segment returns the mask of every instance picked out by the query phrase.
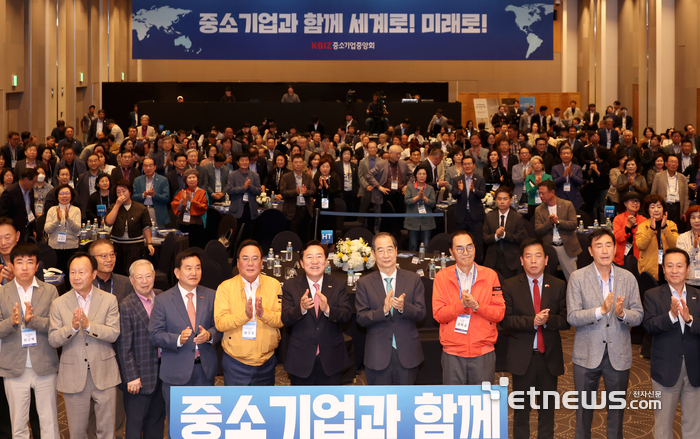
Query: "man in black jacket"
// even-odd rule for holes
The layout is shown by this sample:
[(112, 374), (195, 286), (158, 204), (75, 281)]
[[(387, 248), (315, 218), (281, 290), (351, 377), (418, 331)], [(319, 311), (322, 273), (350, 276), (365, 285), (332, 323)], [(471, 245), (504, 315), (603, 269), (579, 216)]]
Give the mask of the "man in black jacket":
[(20, 233), (20, 242), (26, 242), (29, 236), (35, 237), (35, 232), (36, 220), (34, 210), (34, 199), (33, 188), (37, 179), (37, 171), (32, 168), (27, 168), (22, 173), (18, 182), (13, 184), (0, 195), (0, 217), (7, 217), (12, 219), (16, 228)]
[[(539, 392), (556, 392), (558, 377), (564, 373), (563, 353), (560, 331), (570, 329), (567, 322), (566, 283), (559, 279), (543, 272), (548, 261), (542, 242), (535, 238), (529, 238), (520, 245), (520, 260), (525, 272), (507, 280), (503, 286), (503, 295), (506, 306), (505, 316), (501, 323), (502, 328), (507, 331), (507, 371), (513, 375), (513, 391), (527, 392), (531, 387), (536, 387)], [(542, 408), (543, 397), (541, 393), (537, 396), (538, 412), (538, 438), (554, 438), (554, 407), (550, 397), (548, 409)], [(524, 409), (514, 409), (513, 438), (518, 439), (530, 438), (530, 398), (525, 397)]]
[(497, 209), (487, 214), (484, 222), (483, 235), (484, 242), (487, 247), (484, 265), (493, 269), (507, 279), (517, 274), (518, 265), (519, 246), (528, 236), (522, 216), (511, 208), (512, 196), (512, 190), (506, 186), (501, 186), (496, 190), (495, 197)]

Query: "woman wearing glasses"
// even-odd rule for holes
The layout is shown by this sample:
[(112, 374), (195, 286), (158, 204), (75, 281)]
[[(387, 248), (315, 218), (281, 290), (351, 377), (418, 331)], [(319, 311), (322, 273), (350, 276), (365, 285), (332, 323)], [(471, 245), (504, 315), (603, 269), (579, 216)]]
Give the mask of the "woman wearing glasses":
[(79, 244), (79, 235), (81, 227), (81, 208), (71, 205), (76, 193), (73, 188), (66, 184), (61, 184), (55, 190), (55, 196), (59, 204), (48, 209), (44, 231), (48, 236), (48, 245), (53, 248), (57, 256), (57, 268), (65, 273), (67, 268), (66, 263), (72, 255), (77, 249)]

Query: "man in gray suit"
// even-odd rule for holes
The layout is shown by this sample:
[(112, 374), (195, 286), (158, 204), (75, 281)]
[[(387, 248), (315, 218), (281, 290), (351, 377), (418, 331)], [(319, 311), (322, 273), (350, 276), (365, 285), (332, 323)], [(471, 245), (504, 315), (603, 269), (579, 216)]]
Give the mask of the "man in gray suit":
[(576, 232), (578, 226), (576, 213), (573, 204), (569, 201), (556, 197), (556, 185), (552, 180), (541, 181), (538, 188), (542, 204), (535, 209), (535, 231), (541, 238), (544, 244), (553, 246), (557, 253), (560, 265), (567, 281), (572, 273), (577, 269), (576, 263), (578, 254), (582, 253)]
[(397, 243), (393, 236), (387, 233), (375, 234), (372, 244), (372, 252), (376, 260), (379, 270), (362, 277), (357, 286), (356, 302), (357, 322), (362, 326), (367, 327), (367, 338), (365, 348), (365, 362), (368, 384), (373, 385), (413, 385), (416, 381), (418, 369), (424, 358), (415, 323), (425, 317), (426, 310), (423, 284), (417, 274), (397, 268)]
[[(405, 207), (404, 197), (406, 186), (412, 178), (412, 175), (405, 160), (399, 160), (400, 155), (403, 150), (399, 145), (392, 145), (389, 149), (389, 159), (378, 163), (375, 166), (369, 173), (368, 178), (369, 184), (373, 186), (371, 200), (375, 207), (375, 212), (380, 212), (388, 207), (389, 201), (394, 209), (395, 213), (405, 213)], [(385, 218), (382, 222), (382, 231), (391, 231), (393, 234), (401, 231), (403, 223), (403, 218)]]
[(6, 284), (0, 291), (0, 338), (4, 347), (0, 351), (0, 375), (3, 379), (10, 409), (10, 417), (12, 428), (12, 436), (16, 438), (29, 438), (28, 424), (31, 390), (35, 393), (42, 438), (59, 438), (57, 414), (56, 391), (58, 364), (58, 357), (55, 349), (50, 346), (48, 337), (49, 327), (49, 313), (51, 302), (58, 297), (57, 288), (36, 279), (35, 275), (38, 268), (39, 249), (35, 244), (21, 243), (12, 248), (10, 256), (14, 269), (14, 281)]
[[(585, 401), (592, 402), (602, 375), (610, 404), (610, 392), (617, 391), (626, 392), (632, 360), (630, 328), (642, 323), (643, 313), (637, 282), (633, 275), (624, 269), (612, 265), (615, 254), (615, 237), (609, 229), (598, 229), (589, 236), (589, 251), (593, 258), (594, 263), (571, 274), (566, 295), (567, 299), (568, 323), (576, 329), (572, 360), (574, 369), (574, 383), (576, 391), (582, 392), (578, 403), (575, 439), (590, 439), (593, 416), (593, 409), (584, 409), (581, 403), (585, 391)], [(622, 439), (622, 428), (624, 409), (609, 408), (607, 418), (607, 438)]]
[(481, 140), (480, 136), (476, 136), (472, 135), (470, 139), (470, 149), (465, 150), (464, 157), (474, 157), (475, 166), (474, 173), (480, 176), (483, 176), (483, 170), (488, 163), (488, 156), (489, 150), (485, 148), (481, 145)]
[[(377, 164), (384, 160), (377, 156), (378, 148), (377, 143), (373, 141), (370, 141), (367, 147), (367, 155), (364, 156), (359, 163), (358, 168), (358, 175), (359, 185), (358, 194), (360, 198), (360, 212), (367, 212), (371, 203), (371, 196), (374, 186), (370, 184), (369, 179), (368, 179), (370, 171), (372, 171)], [(379, 218), (377, 218), (374, 223), (379, 225)], [(369, 230), (367, 219), (365, 221), (365, 225)]]
[(251, 153), (243, 152), (238, 157), (238, 169), (230, 173), (227, 178), (227, 183), (226, 190), (230, 197), (230, 202), (229, 213), (233, 214), (238, 220), (240, 224), (245, 224), (244, 233), (244, 237), (252, 237), (254, 222), (258, 215), (258, 205), (256, 197), (261, 194), (261, 184), (259, 175), (249, 169)]
[(230, 170), (229, 166), (226, 165), (226, 156), (222, 153), (216, 153), (214, 157), (214, 162), (201, 167), (200, 172), (202, 179), (201, 185), (207, 192), (212, 203), (223, 201), (225, 199), (226, 187)]
[(52, 302), (50, 313), (49, 343), (53, 348), (63, 347), (58, 373), (57, 390), (63, 393), (68, 423), (73, 438), (86, 438), (91, 400), (94, 401), (97, 424), (97, 439), (114, 438), (116, 399), (116, 386), (121, 383), (120, 375), (115, 353), (112, 346), (120, 334), (119, 314), (117, 300), (115, 296), (93, 287), (93, 282), (97, 274), (97, 262), (94, 257), (78, 251), (69, 261), (69, 279), (73, 289)]

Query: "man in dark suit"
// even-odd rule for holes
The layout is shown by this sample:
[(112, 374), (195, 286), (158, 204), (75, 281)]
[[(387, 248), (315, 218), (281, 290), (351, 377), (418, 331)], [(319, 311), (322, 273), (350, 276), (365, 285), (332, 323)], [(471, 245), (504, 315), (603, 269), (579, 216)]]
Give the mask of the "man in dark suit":
[[(553, 166), (554, 166), (555, 158), (553, 154), (547, 151), (548, 146), (546, 138), (540, 137), (536, 141), (535, 148), (532, 149), (532, 156), (540, 156), (542, 159), (546, 173), (551, 174)], [(554, 150), (556, 148), (551, 148)]]
[(89, 248), (89, 252), (98, 262), (97, 275), (93, 282), (94, 286), (106, 292), (114, 295), (119, 303), (133, 291), (132, 285), (128, 277), (119, 274), (113, 273), (116, 260), (114, 246), (110, 240), (106, 239), (99, 239), (91, 244)]
[(492, 117), (491, 124), (494, 127), (503, 125), (507, 125), (510, 123), (508, 115), (506, 111), (506, 106), (502, 105), (498, 107), (498, 112)]
[(581, 188), (584, 182), (582, 168), (578, 165), (571, 162), (574, 157), (572, 149), (567, 145), (563, 145), (560, 150), (560, 156), (561, 162), (553, 167), (551, 175), (556, 187), (556, 193), (558, 198), (564, 199), (569, 201), (573, 204), (575, 209), (579, 208), (583, 202), (581, 195)]
[(311, 119), (311, 123), (308, 125), (307, 130), (309, 132), (318, 132), (321, 136), (325, 135), (325, 127), (323, 123), (321, 123), (319, 118), (317, 115), (313, 115)]
[(13, 220), (15, 229), (20, 232), (20, 242), (26, 242), (29, 236), (35, 237), (35, 232), (36, 220), (34, 210), (34, 194), (33, 188), (36, 182), (37, 177), (37, 173), (35, 169), (29, 168), (24, 170), (20, 177), (18, 182), (13, 184), (0, 195), (0, 217), (7, 217)]
[[(246, 149), (249, 158), (249, 169), (254, 172), (258, 175), (261, 183), (264, 187), (264, 182), (267, 180), (268, 170), (267, 162), (264, 156), (259, 156), (259, 151), (257, 147), (252, 146)], [(265, 190), (263, 186), (263, 191)]]
[(479, 265), (483, 259), (483, 223), (485, 216), (484, 208), (481, 200), (486, 194), (484, 177), (474, 174), (474, 158), (470, 156), (465, 156), (462, 160), (462, 164), (464, 175), (455, 178), (452, 183), (452, 195), (457, 201), (454, 217), (457, 229), (465, 230), (471, 233), (476, 249), (476, 255), (475, 260)]
[[(501, 323), (502, 328), (507, 331), (507, 341), (506, 366), (513, 378), (513, 390), (526, 392), (532, 387), (536, 387), (538, 391), (557, 391), (557, 377), (564, 373), (563, 353), (560, 331), (570, 329), (567, 322), (566, 293), (566, 283), (559, 279), (543, 272), (548, 261), (542, 242), (535, 238), (527, 238), (519, 248), (520, 260), (525, 272), (509, 279), (503, 284), (503, 295), (506, 306), (505, 316)], [(542, 396), (537, 399), (538, 406), (538, 439), (554, 438), (554, 406), (550, 403), (547, 409), (542, 408)], [(526, 439), (530, 437), (530, 426), (529, 415), (531, 408), (528, 398), (523, 409), (514, 409), (513, 438), (518, 439)]]
[(41, 160), (37, 160), (38, 151), (36, 145), (28, 145), (25, 149), (26, 158), (19, 161), (17, 163), (14, 170), (15, 172), (15, 180), (18, 180), (23, 170), (27, 168), (33, 168), (42, 167), (46, 172), (46, 166)]
[(214, 162), (206, 165), (200, 168), (201, 180), (201, 185), (207, 192), (212, 203), (221, 201), (225, 196), (226, 186), (230, 170), (229, 166), (226, 163), (226, 156), (222, 153), (215, 153)]
[(134, 104), (133, 110), (129, 114), (128, 123), (128, 127), (138, 127), (140, 122), (138, 112), (138, 104)]
[(170, 392), (171, 386), (213, 386), (218, 370), (218, 361), (215, 345), (221, 340), (221, 333), (215, 328), (214, 313), (215, 291), (199, 285), (202, 274), (201, 260), (196, 252), (185, 251), (176, 256), (174, 273), (179, 282), (176, 286), (160, 294), (154, 306), (149, 323), (149, 338), (152, 344), (161, 349), (161, 357), (162, 361), (159, 375), (163, 382), (163, 394), (166, 404), (166, 416), (169, 416)]
[(159, 377), (160, 360), (158, 348), (150, 341), (148, 327), (156, 296), (163, 292), (154, 288), (155, 270), (149, 261), (142, 259), (131, 264), (129, 280), (134, 291), (120, 301), (119, 305), (121, 334), (116, 343), (116, 351), (121, 371), (124, 408), (127, 420), (126, 424), (125, 439), (162, 439), (164, 430), (165, 416), (165, 402), (162, 391), (162, 381)]
[(135, 179), (141, 175), (141, 172), (134, 166), (133, 153), (128, 150), (124, 150), (121, 155), (121, 165), (112, 170), (111, 178), (112, 180), (112, 187), (116, 187), (116, 184), (119, 180), (124, 179), (128, 180), (133, 185)]
[(511, 144), (518, 152), (523, 145), (518, 141), (510, 144), (508, 139), (501, 139), (498, 145), (499, 157), (499, 165), (504, 167), (509, 173), (512, 173), (512, 168), (517, 165), (519, 161), (518, 156), (511, 153)]
[[(185, 153), (180, 152), (174, 155), (173, 163), (174, 169), (166, 174), (165, 175), (168, 181), (170, 188), (170, 203), (174, 198), (174, 197), (178, 192), (186, 187), (185, 179), (183, 174), (187, 165), (187, 157)], [(170, 223), (175, 224), (177, 219), (172, 209), (168, 208), (168, 212)]]
[(5, 160), (5, 166), (14, 169), (17, 162), (25, 158), (24, 147), (21, 143), (19, 133), (12, 131), (8, 133), (8, 143), (0, 148), (0, 152)]
[(391, 234), (383, 232), (374, 236), (372, 244), (372, 252), (379, 270), (362, 277), (358, 283), (356, 297), (357, 323), (367, 328), (367, 337), (365, 347), (365, 362), (368, 385), (414, 385), (416, 380), (418, 369), (424, 358), (415, 323), (424, 319), (426, 311), (425, 306), (424, 288), (419, 276), (415, 273), (397, 268), (397, 242)]
[(310, 234), (310, 229), (311, 219), (313, 215), (313, 199), (316, 189), (310, 174), (303, 172), (304, 160), (300, 154), (297, 154), (292, 157), (292, 165), (293, 171), (282, 175), (280, 185), (281, 194), (284, 200), (282, 210), (289, 223), (290, 230), (298, 234), (303, 243), (307, 241)]
[(76, 188), (77, 196), (76, 200), (73, 200), (73, 204), (76, 204), (81, 208), (83, 221), (86, 217), (87, 207), (90, 195), (97, 190), (95, 186), (97, 177), (100, 173), (99, 164), (99, 158), (97, 154), (92, 154), (88, 157), (87, 162), (88, 170), (79, 176)]
[(502, 275), (505, 280), (516, 275), (518, 267), (518, 261), (517, 257), (520, 244), (528, 237), (523, 218), (510, 206), (512, 201), (512, 190), (505, 186), (501, 186), (496, 190), (495, 197), (497, 209), (487, 214), (484, 222), (483, 233), (484, 242), (487, 247), (484, 266), (491, 268)]
[[(405, 160), (400, 160), (400, 155), (403, 150), (399, 145), (392, 145), (389, 149), (389, 159), (384, 161), (378, 162), (368, 175), (368, 183), (374, 187), (371, 194), (371, 200), (375, 207), (375, 212), (388, 211), (388, 203), (390, 202), (394, 209), (395, 213), (405, 213), (404, 195), (406, 186), (412, 178), (407, 164)], [(399, 234), (404, 221), (400, 218), (386, 218), (381, 221), (381, 230)]]
[(546, 112), (549, 107), (542, 105), (539, 109), (539, 113), (535, 114), (531, 119), (531, 125), (537, 123), (540, 128), (540, 132), (547, 130), (547, 126), (546, 118), (547, 120)]
[(81, 154), (83, 147), (82, 143), (78, 140), (74, 138), (74, 128), (71, 126), (67, 126), (65, 130), (66, 138), (62, 140), (58, 143), (57, 151), (62, 157), (64, 146), (68, 145), (72, 146), (76, 156), (78, 156)]
[(518, 100), (515, 100), (512, 107), (510, 107), (508, 113), (509, 119), (509, 123), (515, 125), (519, 127), (520, 119), (524, 114), (524, 112), (520, 105)]
[(600, 143), (604, 146), (609, 150), (613, 148), (613, 146), (619, 143), (619, 133), (613, 127), (614, 123), (613, 119), (609, 118), (605, 120), (605, 127), (598, 130), (598, 134), (600, 138)]
[(97, 118), (94, 119), (91, 124), (88, 137), (88, 143), (94, 143), (97, 138), (97, 133), (98, 131), (102, 132), (106, 135), (110, 133), (107, 127), (105, 116), (105, 112), (103, 109), (99, 109), (97, 113)]
[(228, 179), (226, 187), (226, 191), (230, 197), (229, 213), (233, 214), (237, 219), (239, 224), (245, 224), (243, 231), (244, 236), (247, 238), (254, 236), (253, 230), (258, 213), (258, 205), (256, 197), (261, 194), (261, 181), (259, 175), (249, 169), (249, 164), (252, 151), (256, 148), (250, 148), (251, 152), (247, 154), (243, 153), (238, 156), (238, 169), (228, 174)]
[(444, 154), (442, 150), (439, 146), (437, 147), (431, 148), (427, 159), (420, 163), (417, 168), (421, 168), (426, 170), (427, 176), (426, 183), (432, 186), (437, 196), (441, 188), (449, 186), (448, 182), (444, 180), (445, 174), (443, 159)]
[(652, 389), (661, 394), (660, 400), (661, 408), (654, 411), (655, 438), (661, 439), (672, 438), (674, 420), (679, 399), (683, 416), (682, 423), (682, 437), (700, 437), (700, 419), (694, 411), (700, 404), (700, 330), (694, 322), (694, 317), (700, 318), (700, 291), (685, 283), (691, 269), (689, 255), (683, 249), (673, 248), (666, 251), (663, 261), (663, 271), (668, 284), (649, 290), (645, 294), (643, 326), (652, 336), (651, 367)]
[(303, 245), (300, 254), (300, 263), (306, 274), (285, 283), (282, 289), (282, 321), (286, 327), (290, 328), (290, 345), (284, 365), (285, 369), (290, 375), (291, 385), (341, 385), (341, 372), (347, 365), (349, 361), (343, 337), (342, 325), (350, 320), (351, 311), (345, 283), (328, 274), (324, 274), (328, 252), (327, 247), (315, 239)]
[(697, 154), (698, 150), (700, 150), (700, 135), (697, 135), (694, 126), (691, 124), (687, 124), (685, 127), (685, 134), (686, 132), (685, 139), (690, 140), (693, 146), (692, 151), (693, 151), (693, 155)]
[(394, 136), (410, 135), (413, 134), (413, 130), (411, 126), (410, 119), (406, 118), (397, 126), (396, 126), (393, 132)]
[(73, 183), (73, 186), (77, 185), (80, 174), (81, 175), (87, 171), (87, 166), (85, 162), (77, 158), (72, 146), (68, 145), (65, 145), (63, 151), (63, 159), (56, 164), (54, 178), (54, 185), (56, 188), (58, 181), (57, 179), (59, 170), (64, 168), (68, 169), (70, 174), (70, 179)]
[(596, 110), (596, 104), (592, 103), (588, 105), (588, 110), (584, 114), (582, 122), (583, 129), (589, 131), (597, 131), (600, 118), (600, 114)]

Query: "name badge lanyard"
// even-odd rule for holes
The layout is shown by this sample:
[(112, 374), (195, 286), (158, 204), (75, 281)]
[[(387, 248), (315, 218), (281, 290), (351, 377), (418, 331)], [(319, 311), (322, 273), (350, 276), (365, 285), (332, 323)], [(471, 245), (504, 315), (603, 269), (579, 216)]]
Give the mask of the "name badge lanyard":
[[(500, 166), (497, 166), (496, 170), (498, 171), (499, 177), (499, 182), (502, 175), (500, 170)], [(494, 180), (495, 178), (494, 173), (494, 169), (495, 168), (491, 167), (491, 175)]]
[(395, 177), (394, 178), (393, 169), (390, 162), (389, 164), (390, 180), (392, 182), (396, 181), (397, 183), (398, 181), (398, 162), (397, 165), (397, 176)]
[[(463, 289), (462, 289), (460, 277), (456, 269), (455, 271), (458, 283), (459, 289), (459, 293), (460, 301), (461, 301), (463, 293)], [(477, 272), (476, 268), (474, 266), (473, 273), (471, 282), (471, 286), (469, 290), (471, 294), (471, 292), (475, 283), (475, 280)], [(468, 314), (464, 314), (462, 315), (466, 315)], [(467, 277), (468, 279), (468, 274)]]

